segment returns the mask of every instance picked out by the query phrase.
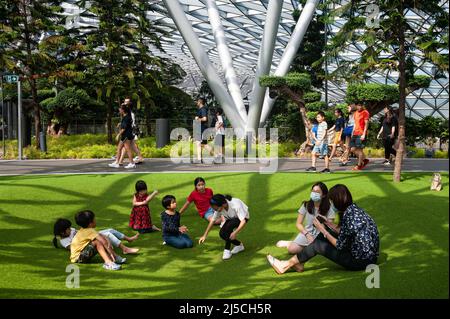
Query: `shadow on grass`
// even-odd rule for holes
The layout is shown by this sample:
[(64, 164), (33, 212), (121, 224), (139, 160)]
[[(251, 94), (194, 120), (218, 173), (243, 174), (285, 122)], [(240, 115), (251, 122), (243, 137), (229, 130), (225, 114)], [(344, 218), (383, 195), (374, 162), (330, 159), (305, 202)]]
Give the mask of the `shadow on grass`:
[[(127, 255), (128, 262), (120, 272), (107, 272), (101, 268), (101, 260), (97, 256), (93, 264), (81, 265), (81, 289), (69, 289), (65, 287), (69, 252), (51, 247), (51, 232), (53, 219), (61, 214), (50, 211), (37, 215), (30, 211), (26, 218), (15, 199), (0, 209), (1, 240), (0, 249), (0, 265), (3, 275), (0, 296), (4, 298), (125, 298), (316, 298), (443, 297), (448, 294), (448, 228), (435, 226), (448, 224), (448, 215), (445, 210), (449, 200), (443, 194), (427, 193), (420, 184), (425, 175), (416, 180), (419, 184), (409, 185), (403, 189), (387, 180), (389, 174), (376, 175), (320, 176), (330, 189), (337, 182), (348, 183), (357, 203), (373, 217), (380, 228), (381, 244), (380, 268), (382, 289), (367, 289), (365, 285), (367, 273), (346, 271), (321, 256), (314, 257), (308, 264), (304, 273), (289, 273), (279, 277), (267, 263), (265, 257), (269, 253), (288, 259), (285, 249), (275, 248), (276, 240), (295, 236), (296, 210), (314, 182), (310, 176), (296, 183), (297, 174), (258, 175), (260, 174), (204, 174), (208, 185), (217, 193), (229, 193), (247, 203), (250, 209), (250, 222), (238, 236), (247, 249), (226, 262), (221, 259), (224, 242), (219, 238), (217, 226), (212, 230), (205, 244), (189, 249), (179, 250), (162, 245), (161, 233), (145, 234), (128, 246), (141, 248), (140, 255)], [(180, 204), (193, 188), (193, 179), (199, 174), (189, 174), (158, 180), (162, 176), (134, 174), (130, 176), (123, 176), (105, 180), (106, 186), (94, 179), (85, 185), (101, 188), (100, 197), (78, 189), (45, 185), (24, 185), (39, 192), (40, 186), (45, 186), (47, 191), (56, 193), (62, 203), (66, 196), (78, 196), (80, 207), (94, 209), (98, 216), (99, 229), (112, 227), (129, 234), (127, 225), (132, 193), (127, 197), (120, 194), (133, 189), (135, 180), (143, 179), (160, 186), (161, 196), (169, 192), (176, 195)], [(191, 206), (181, 220), (189, 227), (191, 239), (196, 243), (206, 227), (205, 223)], [(159, 221), (160, 204), (157, 199), (152, 207), (152, 219)], [(375, 187), (358, 191), (358, 187), (364, 187), (369, 182)], [(19, 211), (11, 211), (12, 207), (17, 207)]]

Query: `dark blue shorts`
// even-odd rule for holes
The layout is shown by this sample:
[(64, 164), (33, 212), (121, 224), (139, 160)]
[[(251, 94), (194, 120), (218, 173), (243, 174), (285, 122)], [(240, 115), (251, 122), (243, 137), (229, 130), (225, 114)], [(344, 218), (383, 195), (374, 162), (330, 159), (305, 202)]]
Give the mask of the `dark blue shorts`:
[(342, 136), (343, 134), (343, 137), (351, 136), (353, 130), (353, 126), (348, 126), (344, 128), (343, 132)]
[(361, 140), (361, 136), (359, 135), (353, 135), (350, 141), (350, 148), (358, 148), (363, 149), (365, 146), (364, 141)]

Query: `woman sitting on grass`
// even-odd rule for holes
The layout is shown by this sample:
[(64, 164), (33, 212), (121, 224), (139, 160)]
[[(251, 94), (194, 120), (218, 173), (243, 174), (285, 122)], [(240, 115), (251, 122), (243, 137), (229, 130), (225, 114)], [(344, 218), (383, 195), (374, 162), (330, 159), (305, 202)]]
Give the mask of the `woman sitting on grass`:
[[(291, 268), (299, 272), (304, 271), (304, 264), (316, 255), (322, 255), (349, 270), (364, 270), (369, 264), (376, 264), (379, 253), (379, 235), (377, 227), (374, 221), (364, 210), (360, 208), (354, 203), (350, 192), (345, 185), (339, 184), (331, 188), (328, 195), (331, 204), (341, 213), (339, 227), (335, 227), (334, 224), (316, 217), (314, 221), (314, 225), (321, 233), (312, 244), (308, 245), (301, 251), (290, 259), (285, 261), (279, 260), (270, 255), (267, 255), (268, 262), (278, 274), (283, 274)], [(335, 236), (329, 232), (335, 233)]]
[[(282, 240), (277, 242), (277, 247), (286, 247), (289, 254), (297, 254), (305, 247), (312, 243), (320, 233), (313, 223), (315, 218), (320, 215), (327, 219), (330, 223), (334, 222), (335, 213), (331, 207), (327, 197), (328, 193), (328, 188), (323, 182), (317, 182), (312, 186), (309, 200), (303, 202), (298, 212), (296, 226), (300, 233), (297, 236), (293, 241), (288, 241)], [(303, 225), (304, 221), (306, 225)]]
[[(58, 242), (57, 237), (59, 237), (59, 243), (64, 249), (70, 250), (70, 246), (74, 237), (77, 233), (76, 229), (72, 227), (70, 220), (62, 218), (59, 218), (54, 225), (54, 234), (53, 245), (58, 249)], [(131, 237), (129, 237), (118, 231), (114, 229), (107, 229), (99, 231), (99, 234), (105, 236), (113, 246), (121, 249), (124, 254), (135, 254), (140, 250), (135, 248), (130, 248), (121, 243), (122, 240), (128, 241), (129, 243), (134, 241), (139, 237), (139, 233)]]

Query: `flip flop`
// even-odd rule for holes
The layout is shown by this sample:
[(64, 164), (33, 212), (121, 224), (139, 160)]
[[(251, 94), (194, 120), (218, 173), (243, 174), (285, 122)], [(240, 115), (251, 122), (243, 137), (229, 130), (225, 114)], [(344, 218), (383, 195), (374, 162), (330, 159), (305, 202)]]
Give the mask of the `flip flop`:
[(280, 275), (281, 274), (283, 273), (277, 268), (279, 267), (275, 266), (275, 262), (278, 261), (277, 259), (270, 255), (268, 255), (266, 256), (268, 261), (271, 266), (275, 271), (276, 273)]

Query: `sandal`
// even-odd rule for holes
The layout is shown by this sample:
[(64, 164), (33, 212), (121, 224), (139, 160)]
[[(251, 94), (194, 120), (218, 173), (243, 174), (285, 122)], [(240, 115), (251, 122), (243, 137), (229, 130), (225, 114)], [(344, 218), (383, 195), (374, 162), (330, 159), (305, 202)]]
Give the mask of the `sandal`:
[(269, 263), (278, 275), (279, 274), (283, 274), (284, 272), (277, 267), (279, 266), (275, 265), (279, 262), (279, 260), (270, 255), (267, 255), (267, 259)]

